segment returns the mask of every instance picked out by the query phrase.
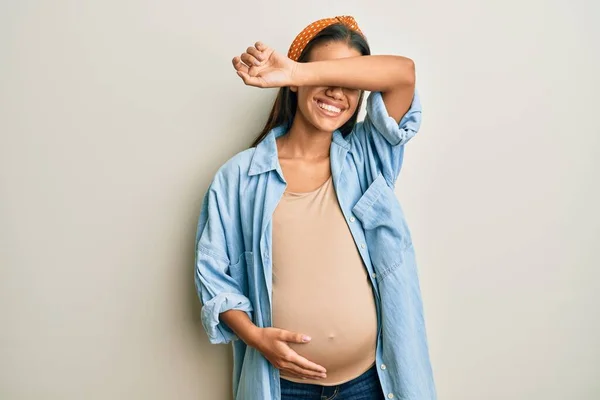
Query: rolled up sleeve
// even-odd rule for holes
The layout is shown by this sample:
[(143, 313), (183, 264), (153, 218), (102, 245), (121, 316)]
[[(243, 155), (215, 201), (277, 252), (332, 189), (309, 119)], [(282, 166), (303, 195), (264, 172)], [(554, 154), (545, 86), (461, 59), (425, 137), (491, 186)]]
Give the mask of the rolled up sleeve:
[[(422, 110), (420, 97), (416, 89), (410, 107), (398, 124), (388, 113), (381, 92), (371, 92), (367, 98), (366, 115), (364, 122), (357, 125), (350, 137), (351, 144), (359, 156), (366, 165), (376, 168), (382, 173), (390, 186), (394, 185), (402, 166), (404, 146), (409, 140), (415, 136), (420, 127)], [(371, 172), (375, 176), (375, 171)]]
[(224, 344), (238, 339), (234, 332), (219, 320), (219, 314), (229, 310), (238, 310), (245, 311), (251, 319), (252, 307), (248, 298), (237, 293), (221, 293), (205, 303), (202, 309), (202, 323), (204, 328), (207, 333), (210, 343), (215, 344)]
[(208, 336), (210, 343), (216, 344), (227, 343), (237, 339), (236, 335), (225, 323), (221, 322), (219, 317), (221, 313), (230, 310), (240, 310), (246, 312), (251, 320), (253, 308), (250, 300), (242, 291), (239, 283), (229, 273), (230, 262), (226, 252), (227, 244), (225, 238), (225, 229), (219, 207), (218, 197), (216, 191), (210, 189), (205, 196), (198, 224), (196, 239), (195, 282), (198, 295), (202, 305), (201, 316), (202, 324)]
[(419, 93), (415, 90), (410, 108), (401, 119), (399, 123), (392, 117), (388, 113), (381, 92), (372, 92), (369, 96), (367, 102), (367, 111), (366, 124), (371, 125), (374, 130), (382, 135), (391, 146), (395, 146), (402, 145), (409, 141), (419, 130), (421, 123), (421, 116), (422, 110)]

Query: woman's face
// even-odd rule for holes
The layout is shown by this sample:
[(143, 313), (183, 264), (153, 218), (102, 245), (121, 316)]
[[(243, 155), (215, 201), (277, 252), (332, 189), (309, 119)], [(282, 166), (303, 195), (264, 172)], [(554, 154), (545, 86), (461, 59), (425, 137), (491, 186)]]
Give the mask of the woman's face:
[[(300, 117), (319, 131), (332, 132), (339, 128), (347, 122), (356, 110), (361, 90), (337, 87), (315, 86), (303, 86), (297, 88), (298, 106), (296, 117)], [(308, 61), (312, 62), (359, 56), (363, 55), (357, 49), (350, 47), (344, 42), (325, 42), (312, 48)]]

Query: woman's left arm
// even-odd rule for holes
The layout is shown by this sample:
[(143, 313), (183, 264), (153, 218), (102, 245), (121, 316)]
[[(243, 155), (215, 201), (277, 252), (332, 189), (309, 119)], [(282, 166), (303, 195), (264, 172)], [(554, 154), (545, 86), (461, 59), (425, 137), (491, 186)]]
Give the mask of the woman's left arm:
[(293, 73), (291, 74), (292, 86), (336, 86), (371, 91), (381, 92), (385, 106), (389, 115), (398, 123), (410, 108), (415, 88), (415, 66), (412, 60), (406, 57), (389, 55), (373, 55), (371, 56), (361, 56), (305, 63), (296, 63)]

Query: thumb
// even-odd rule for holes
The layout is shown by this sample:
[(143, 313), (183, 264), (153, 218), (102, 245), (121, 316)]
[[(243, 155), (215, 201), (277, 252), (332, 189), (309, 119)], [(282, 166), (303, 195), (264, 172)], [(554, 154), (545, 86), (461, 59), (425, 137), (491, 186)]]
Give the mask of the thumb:
[(243, 80), (245, 84), (249, 84), (249, 82), (250, 76), (248, 74), (238, 70), (239, 71), (236, 71), (238, 76)]
[(243, 81), (246, 85), (251, 86), (259, 87), (259, 88), (264, 86), (260, 78), (251, 76), (247, 73), (240, 71), (236, 71), (238, 75)]
[(305, 343), (310, 342), (311, 338), (310, 336), (300, 333), (282, 330), (283, 336), (283, 340), (287, 342), (298, 343)]

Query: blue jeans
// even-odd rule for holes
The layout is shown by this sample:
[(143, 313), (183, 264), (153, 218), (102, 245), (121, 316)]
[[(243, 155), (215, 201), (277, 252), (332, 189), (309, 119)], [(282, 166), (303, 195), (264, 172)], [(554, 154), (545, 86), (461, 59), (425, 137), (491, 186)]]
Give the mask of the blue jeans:
[(284, 379), (280, 379), (282, 400), (381, 400), (385, 399), (378, 378), (376, 366), (374, 364), (370, 369), (356, 378), (337, 386), (324, 386), (316, 384), (308, 384), (292, 382)]

